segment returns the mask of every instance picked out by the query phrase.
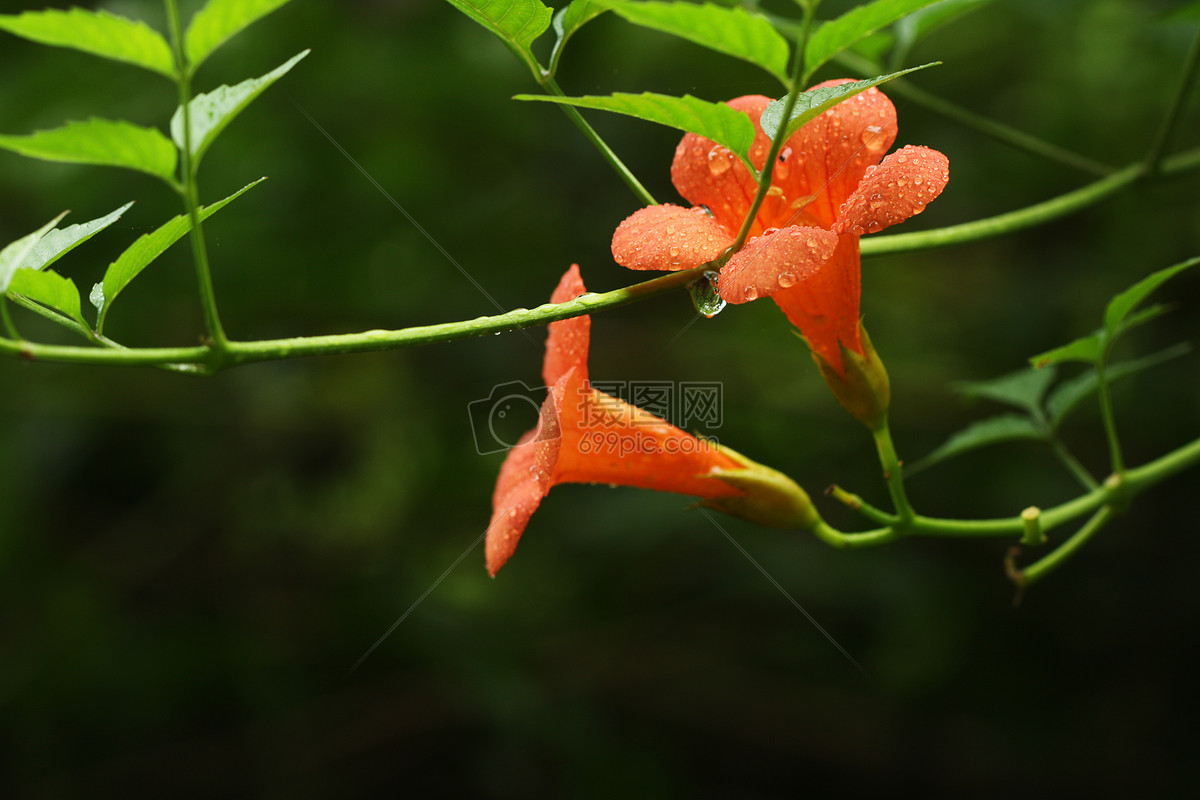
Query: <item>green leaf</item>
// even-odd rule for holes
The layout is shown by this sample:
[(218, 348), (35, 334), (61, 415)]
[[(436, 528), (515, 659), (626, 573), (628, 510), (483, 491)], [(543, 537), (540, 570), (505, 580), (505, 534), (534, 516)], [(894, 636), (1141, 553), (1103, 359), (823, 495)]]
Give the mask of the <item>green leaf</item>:
[(956, 391), (968, 397), (989, 399), (1025, 410), (1036, 416), (1041, 414), (1041, 405), (1043, 397), (1056, 376), (1056, 370), (1027, 368), (1001, 377), (985, 381), (960, 382), (952, 385)]
[[(208, 93), (197, 94), (189, 104), (191, 135), (191, 145), (193, 157), (192, 168), (196, 170), (205, 151), (227, 125), (257, 97), (310, 52), (306, 49), (274, 70), (258, 78), (246, 80), (232, 87), (223, 85)], [(181, 151), (184, 147), (182, 107), (178, 107), (172, 118), (170, 127), (173, 139)]]
[(1029, 359), (1034, 368), (1039, 368), (1066, 361), (1079, 361), (1091, 364), (1097, 363), (1101, 357), (1104, 345), (1104, 337), (1101, 331), (1090, 336), (1078, 339), (1068, 344), (1034, 356)]
[(610, 1), (611, 10), (631, 23), (673, 35), (721, 53), (745, 60), (762, 68), (780, 80), (784, 85), (788, 85), (787, 69), (789, 54), (788, 42), (764, 16), (750, 13), (741, 7), (727, 8), (711, 4), (698, 5), (678, 2), (673, 3), (663, 2), (614, 3)]
[(1105, 328), (1110, 334), (1114, 334), (1130, 312), (1161, 284), (1182, 271), (1200, 263), (1200, 256), (1153, 273), (1130, 288), (1114, 297), (1107, 307), (1104, 320)]
[[(1045, 403), (1051, 428), (1057, 428), (1063, 419), (1077, 407), (1079, 403), (1098, 389), (1098, 376), (1095, 370), (1091, 369), (1076, 377), (1059, 385), (1050, 395)], [(1105, 370), (1106, 382), (1110, 385), (1121, 379), (1191, 352), (1191, 346), (1185, 341), (1150, 355), (1109, 365)]]
[(65, 228), (51, 230), (38, 241), (22, 266), (36, 270), (43, 269), (120, 218), (134, 204), (130, 202), (104, 217), (84, 223), (72, 225)]
[(38, 241), (60, 221), (67, 212), (63, 212), (40, 229), (19, 239), (0, 250), (0, 294), (6, 293), (14, 273), (23, 266), (35, 247)]
[[(795, 131), (824, 111), (868, 89), (909, 73), (942, 63), (932, 62), (927, 64), (869, 79), (810, 90), (800, 94), (797, 98), (784, 138), (790, 137)], [(764, 111), (760, 120), (760, 124), (767, 136), (773, 138), (781, 123), (786, 98), (772, 101)]]
[(41, 271), (29, 268), (19, 268), (14, 274), (8, 290), (9, 295), (20, 295), (54, 309), (85, 328), (87, 324), (82, 315), (80, 295), (78, 289), (72, 280), (65, 278), (52, 270)]
[(191, 72), (195, 70), (206, 58), (226, 41), (254, 22), (285, 4), (289, 0), (210, 0), (207, 4), (193, 15), (185, 35), (185, 50)]
[[(187, 215), (178, 215), (154, 231), (140, 237), (109, 266), (101, 283), (96, 283), (88, 297), (99, 313), (96, 330), (102, 330), (105, 319), (114, 299), (151, 262), (191, 230), (191, 222)], [(261, 178), (219, 202), (200, 208), (199, 219), (203, 221), (264, 180)]]
[(557, 71), (557, 67), (563, 50), (569, 38), (585, 24), (609, 9), (609, 3), (604, 0), (574, 0), (554, 14), (552, 24), (556, 39), (550, 58), (549, 73), (553, 76)]
[(21, 37), (43, 44), (74, 49), (102, 57), (142, 67), (173, 79), (176, 74), (174, 61), (169, 45), (163, 36), (142, 22), (133, 20), (104, 11), (91, 11), (79, 8), (65, 10), (49, 9), (42, 11), (27, 11), (18, 15), (0, 15), (0, 28)]
[(876, 0), (870, 3), (856, 7), (836, 19), (823, 23), (811, 36), (805, 50), (805, 73), (810, 74), (834, 56), (879, 29), (917, 10), (933, 4), (938, 0)]
[(1005, 414), (978, 421), (952, 436), (934, 451), (906, 469), (904, 474), (911, 475), (952, 457), (989, 445), (1010, 441), (1026, 440), (1043, 441), (1046, 436), (1034, 421), (1027, 417), (1014, 414)]
[(733, 109), (723, 103), (711, 103), (689, 95), (676, 97), (646, 92), (639, 95), (619, 93), (609, 96), (564, 97), (543, 95), (516, 95), (516, 100), (541, 101), (620, 113), (698, 134), (728, 148), (744, 161), (755, 136), (754, 125), (746, 114)]
[(527, 65), (536, 77), (540, 77), (540, 65), (531, 50), (531, 44), (550, 26), (552, 11), (538, 0), (447, 0), (466, 15), (492, 32), (521, 60)]
[(142, 127), (128, 122), (93, 118), (85, 122), (69, 122), (63, 127), (37, 132), (27, 136), (0, 135), (0, 148), (30, 157), (53, 161), (121, 167), (141, 171), (172, 183), (178, 153), (170, 141), (158, 129)]

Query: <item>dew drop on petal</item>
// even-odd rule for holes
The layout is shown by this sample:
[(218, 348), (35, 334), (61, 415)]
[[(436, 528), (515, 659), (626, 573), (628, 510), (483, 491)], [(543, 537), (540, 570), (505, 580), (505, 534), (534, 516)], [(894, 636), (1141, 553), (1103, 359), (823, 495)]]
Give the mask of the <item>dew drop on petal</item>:
[(680, 253), (680, 249), (676, 246), (672, 246), (669, 250), (669, 253), (672, 258), (678, 257)]
[(919, 176), (915, 177), (914, 176), (913, 183), (916, 185), (921, 185), (923, 182), (923, 178)]
[(780, 179), (785, 179), (788, 175), (790, 171), (790, 166), (789, 161), (793, 152), (791, 147), (784, 147), (779, 156), (774, 175)]
[(907, 163), (907, 155), (901, 154), (896, 157), (897, 163)]
[(780, 287), (787, 288), (796, 284), (796, 277), (794, 273), (788, 272), (784, 272), (778, 276), (778, 283)]
[(882, 127), (875, 125), (865, 126), (860, 138), (866, 150), (873, 153), (878, 152), (883, 149), (886, 139), (881, 135)]
[(714, 146), (708, 153), (709, 170), (713, 176), (720, 175), (728, 171), (732, 165), (732, 154), (727, 148), (720, 146)]
[(757, 289), (752, 286), (746, 286), (743, 291), (743, 299), (746, 303), (757, 299), (758, 295)]
[(765, 236), (774, 234), (778, 232), (780, 228), (772, 227), (770, 228), (766, 228), (761, 235)]
[(672, 224), (668, 224), (666, 227), (666, 233), (669, 235), (673, 235), (676, 231), (676, 227)]

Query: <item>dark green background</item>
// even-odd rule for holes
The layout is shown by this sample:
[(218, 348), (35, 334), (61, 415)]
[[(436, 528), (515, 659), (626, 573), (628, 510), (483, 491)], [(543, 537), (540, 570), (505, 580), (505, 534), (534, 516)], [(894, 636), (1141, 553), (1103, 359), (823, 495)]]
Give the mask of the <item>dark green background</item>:
[[(137, 791), (188, 795), (317, 796), (399, 790), (491, 796), (745, 796), (925, 789), (930, 796), (1063, 790), (1164, 792), (1190, 782), (1197, 746), (1194, 661), (1200, 552), (1195, 469), (1155, 489), (1014, 610), (1001, 562), (1007, 542), (908, 541), (878, 551), (834, 552), (807, 536), (718, 520), (865, 669), (861, 674), (684, 497), (584, 486), (557, 487), (534, 518), (515, 557), (493, 582), (476, 546), (354, 673), (353, 663), (484, 531), (500, 455), (476, 455), (466, 407), (509, 380), (538, 385), (543, 331), (399, 351), (242, 367), (206, 381), (154, 371), (0, 362), (0, 793), (37, 797)], [(198, 75), (199, 90), (264, 73), (305, 47), (314, 52), (242, 115), (209, 152), (200, 184), (210, 202), (265, 174), (271, 177), (206, 225), (224, 323), (235, 339), (393, 328), (492, 314), (496, 309), (303, 117), (308, 112), (505, 308), (540, 304), (572, 261), (595, 291), (633, 282), (607, 251), (613, 227), (639, 204), (556, 108), (508, 99), (537, 87), (505, 49), (443, 2), (296, 0), (219, 51)], [(902, 456), (915, 460), (968, 421), (1000, 409), (961, 401), (946, 384), (1018, 370), (1026, 357), (1096, 328), (1105, 300), (1143, 275), (1200, 252), (1199, 184), (1194, 174), (1135, 189), (1092, 210), (1000, 240), (865, 263), (863, 313), (894, 380), (893, 427)], [(944, 60), (916, 82), (962, 105), (1117, 166), (1138, 159), (1154, 136), (1197, 24), (1160, 20), (1175, 3), (1000, 0), (932, 35), (910, 61)], [(757, 302), (700, 322), (681, 293), (594, 317), (593, 379), (724, 382), (722, 441), (797, 478), (836, 526), (864, 524), (819, 495), (833, 481), (886, 503), (869, 437), (834, 402), (776, 308)], [(12, 241), (69, 207), (76, 223), (137, 200), (124, 219), (55, 266), (86, 291), (125, 245), (178, 211), (176, 197), (140, 175), (35, 162), (0, 152), (0, 241)], [(175, 104), (162, 77), (4, 36), (0, 45), (0, 132), (22, 133), (97, 114), (163, 126)], [(568, 94), (653, 90), (719, 99), (777, 89), (751, 67), (604, 17), (574, 38), (560, 80)], [(1040, 201), (1089, 181), (901, 102), (899, 143), (929, 144), (950, 156), (952, 181), (941, 199), (901, 231), (966, 221)], [(1073, 481), (1042, 447), (1012, 444), (915, 476), (909, 489), (920, 511), (945, 516), (1007, 515), (1074, 496)], [(1129, 462), (1138, 465), (1200, 433), (1200, 372), (1195, 353), (1119, 386), (1115, 396)], [(187, 250), (180, 245), (153, 266), (114, 305), (107, 332), (127, 344), (194, 344), (202, 327)], [(588, 115), (659, 199), (678, 201), (667, 175), (677, 133), (625, 118)], [(1200, 281), (1186, 274), (1160, 291), (1175, 313), (1130, 337), (1122, 356), (1196, 339)], [(1100, 475), (1107, 455), (1090, 406), (1066, 427), (1065, 438)], [(1188, 102), (1173, 149), (1195, 146), (1199, 102)], [(129, 1), (104, 6), (161, 25), (161, 4)], [(14, 312), (26, 336), (70, 341), (23, 312)]]

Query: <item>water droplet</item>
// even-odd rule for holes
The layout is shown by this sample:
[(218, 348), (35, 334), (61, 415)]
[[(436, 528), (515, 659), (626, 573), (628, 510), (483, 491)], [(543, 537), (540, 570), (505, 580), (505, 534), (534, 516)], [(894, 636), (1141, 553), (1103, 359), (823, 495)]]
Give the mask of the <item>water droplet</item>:
[(782, 197), (784, 193), (782, 188), (775, 185), (773, 185), (768, 188), (767, 193), (768, 197), (778, 198)]
[(871, 125), (865, 127), (860, 138), (866, 150), (870, 152), (877, 152), (883, 149), (886, 141), (882, 134), (882, 130), (881, 126)]
[(880, 222), (876, 220), (872, 220), (867, 223), (866, 228), (869, 233), (875, 233), (882, 230), (883, 226)]
[(708, 206), (704, 205), (700, 205), (693, 208), (693, 212), (697, 212), (710, 218), (712, 218), (714, 215), (712, 211)]
[(901, 154), (897, 156), (897, 159), (896, 159), (898, 163), (906, 163), (907, 159), (906, 155)]
[(771, 227), (765, 229), (762, 234), (762, 236), (772, 235), (778, 232), (779, 228), (775, 227)]
[(778, 276), (778, 282), (781, 288), (786, 288), (793, 286), (797, 281), (795, 274), (788, 272), (784, 272)]
[(709, 170), (713, 176), (720, 175), (728, 171), (732, 165), (732, 154), (727, 148), (720, 146), (714, 146), (708, 153)]
[(756, 288), (752, 286), (748, 286), (744, 288), (742, 295), (745, 302), (749, 302), (758, 298), (758, 292)]
[(884, 204), (882, 200), (872, 200), (869, 205), (872, 210), (881, 208)]
[(807, 245), (809, 249), (813, 251), (817, 250), (819, 243), (815, 238), (811, 237), (807, 241)]
[(666, 233), (669, 235), (673, 235), (676, 231), (676, 227), (672, 224), (668, 224), (666, 227)]
[(907, 185), (907, 181), (905, 178), (901, 177), (897, 179), (897, 185), (901, 187)]
[(672, 246), (669, 250), (669, 253), (672, 258), (678, 257), (680, 253), (680, 249), (676, 246)]
[(698, 280), (689, 286), (689, 290), (692, 300), (697, 312), (708, 318), (712, 318), (723, 310), (726, 304), (725, 300), (721, 298), (717, 291), (717, 283), (719, 275), (716, 271), (710, 270), (704, 272)]

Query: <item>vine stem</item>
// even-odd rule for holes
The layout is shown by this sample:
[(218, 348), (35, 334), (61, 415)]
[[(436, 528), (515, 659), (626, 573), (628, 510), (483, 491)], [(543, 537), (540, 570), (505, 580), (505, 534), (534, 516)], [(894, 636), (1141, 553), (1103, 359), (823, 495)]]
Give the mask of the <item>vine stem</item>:
[(700, 278), (706, 265), (693, 270), (679, 271), (606, 293), (587, 293), (569, 302), (558, 304), (548, 303), (533, 309), (518, 309), (502, 314), (465, 321), (413, 327), (396, 330), (377, 330), (347, 334), (250, 341), (227, 341), (221, 360), (216, 361), (210, 346), (178, 348), (136, 348), (104, 349), (93, 347), (50, 345), (0, 338), (0, 352), (30, 360), (69, 363), (139, 366), (167, 366), (173, 364), (209, 364), (206, 375), (234, 365), (311, 356), (379, 351), (481, 336), (543, 325), (549, 322), (590, 313), (642, 300), (682, 288)]
[(915, 513), (907, 497), (903, 479), (902, 465), (898, 457), (890, 432), (887, 422), (872, 431), (884, 477), (898, 519), (896, 524), (903, 527), (914, 519)]
[(191, 226), (190, 236), (200, 297), (208, 338), (211, 343), (210, 354), (218, 357), (227, 349), (228, 341), (219, 316), (203, 232), (199, 215), (199, 203), (195, 164), (192, 149), (191, 110), (191, 69), (186, 56), (182, 24), (178, 11), (176, 0), (164, 0), (167, 13), (171, 44), (177, 66), (179, 97), (182, 118), (181, 187), (184, 203)]
[[(583, 134), (596, 148), (624, 182), (643, 203), (649, 205), (658, 205), (657, 201), (624, 163), (583, 117), (575, 107), (564, 104), (556, 103)], [(539, 85), (548, 92), (559, 97), (566, 96), (551, 74), (542, 71), (538, 79)]]
[(1035, 583), (1060, 566), (1067, 560), (1094, 535), (1116, 516), (1117, 512), (1109, 505), (1101, 508), (1075, 533), (1053, 551), (1028, 567), (1015, 571), (1014, 580), (1022, 587)]
[[(901, 78), (888, 83), (888, 92), (912, 101), (934, 112), (959, 123), (1004, 144), (1048, 160), (1055, 161), (1072, 168), (1096, 175), (1103, 176), (1113, 173), (1113, 168), (1020, 130), (981, 115), (923, 90)], [(844, 51), (836, 56), (835, 60), (865, 78), (880, 74), (883, 68), (867, 59), (850, 51)]]
[(807, 2), (802, 4), (803, 17), (801, 31), (793, 57), (790, 86), (781, 117), (783, 121), (772, 140), (758, 182), (758, 189), (735, 240), (727, 252), (731, 254), (739, 250), (745, 243), (760, 208), (770, 188), (775, 163), (786, 137), (787, 121), (791, 116), (803, 83), (807, 76), (804, 67), (806, 46), (810, 33), (816, 4)]
[(1144, 162), (1146, 175), (1153, 175), (1158, 171), (1171, 136), (1177, 124), (1183, 106), (1200, 69), (1200, 30), (1198, 30), (1186, 60), (1180, 83), (1159, 129), (1150, 147)]

